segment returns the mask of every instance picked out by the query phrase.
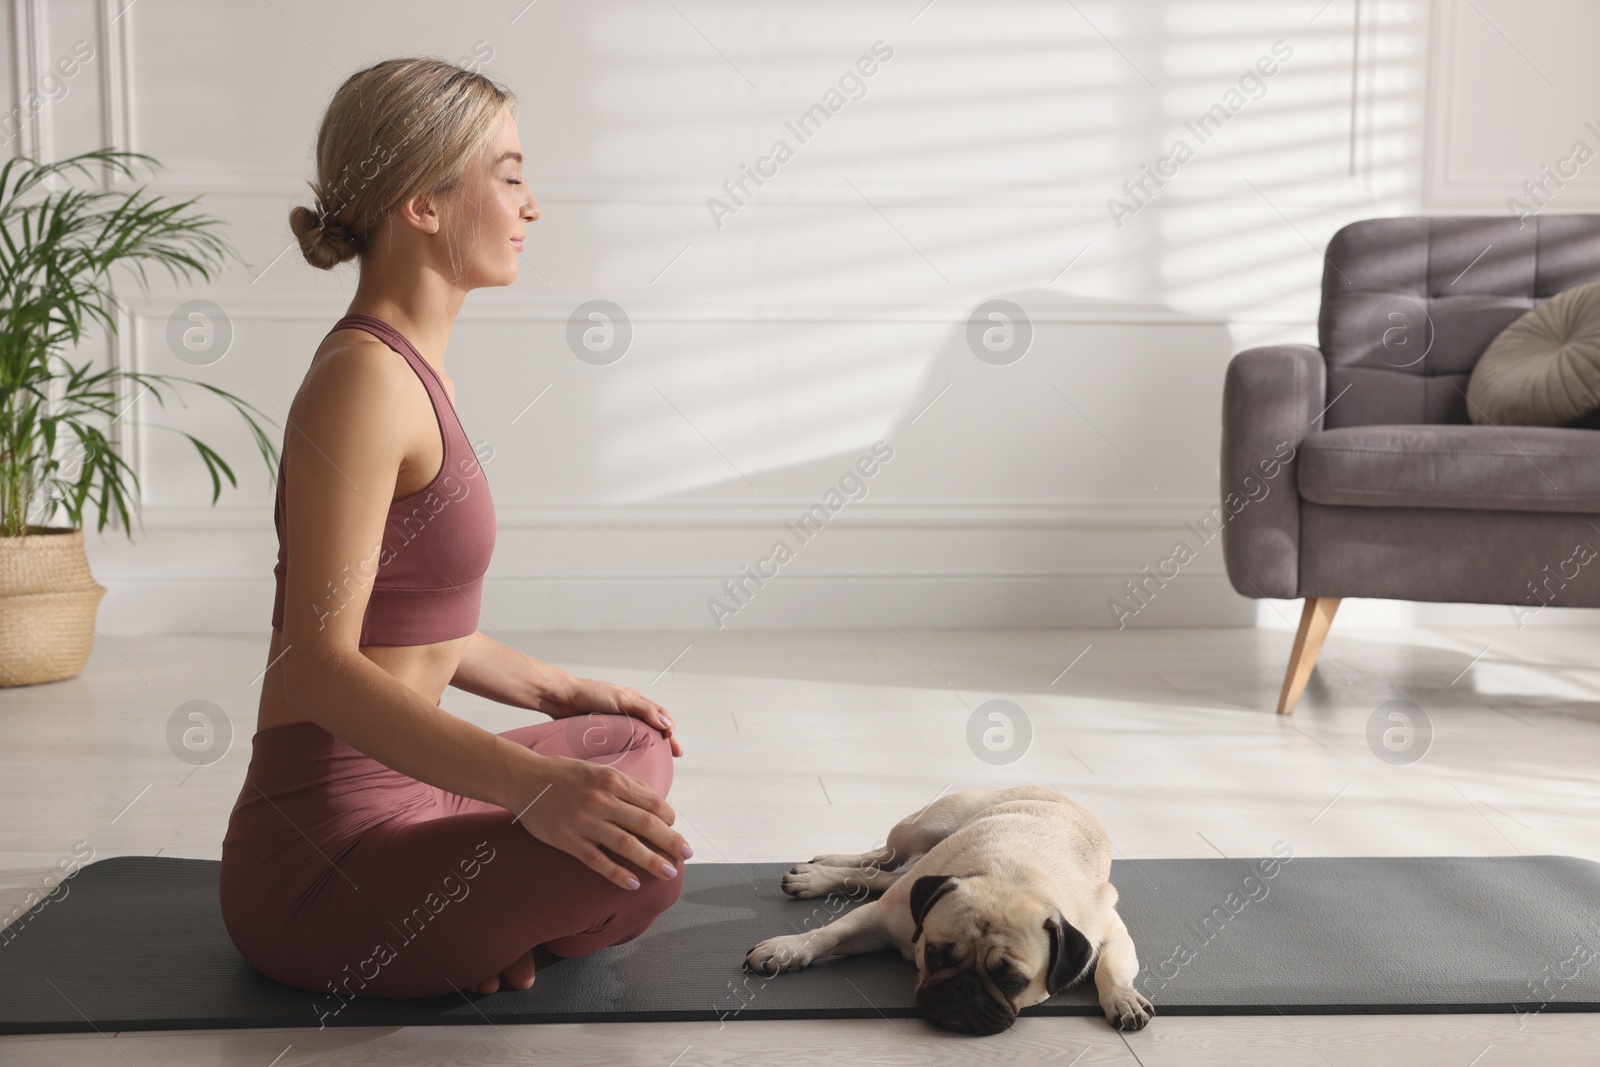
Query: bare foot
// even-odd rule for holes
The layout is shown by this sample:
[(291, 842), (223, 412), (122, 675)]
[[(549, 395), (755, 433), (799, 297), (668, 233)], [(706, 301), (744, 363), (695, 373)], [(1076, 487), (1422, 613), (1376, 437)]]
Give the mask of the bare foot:
[(535, 964), (531, 948), (502, 971), (499, 975), (490, 977), (481, 981), (470, 989), (481, 994), (491, 994), (498, 991), (503, 980), (508, 988), (522, 990), (530, 988), (535, 980)]

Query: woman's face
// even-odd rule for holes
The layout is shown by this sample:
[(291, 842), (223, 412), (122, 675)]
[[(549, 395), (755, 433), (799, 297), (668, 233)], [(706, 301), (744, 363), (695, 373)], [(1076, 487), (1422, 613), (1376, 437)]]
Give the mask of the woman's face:
[(522, 148), (510, 109), (502, 109), (498, 125), (486, 140), (484, 151), (465, 176), (443, 211), (452, 276), (464, 289), (509, 285), (517, 279), (527, 224), (540, 218), (539, 206), (522, 178)]

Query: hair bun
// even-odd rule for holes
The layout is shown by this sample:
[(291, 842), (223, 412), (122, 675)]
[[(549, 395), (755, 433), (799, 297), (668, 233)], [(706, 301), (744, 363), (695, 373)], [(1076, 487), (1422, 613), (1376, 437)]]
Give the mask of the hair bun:
[(301, 205), (290, 210), (290, 224), (307, 262), (320, 269), (329, 269), (356, 256), (360, 250), (359, 234), (351, 227), (329, 212), (320, 209), (320, 203), (318, 211)]
[(322, 220), (319, 227), (326, 239), (353, 243), (356, 239), (356, 235), (350, 226), (325, 213), (318, 217)]

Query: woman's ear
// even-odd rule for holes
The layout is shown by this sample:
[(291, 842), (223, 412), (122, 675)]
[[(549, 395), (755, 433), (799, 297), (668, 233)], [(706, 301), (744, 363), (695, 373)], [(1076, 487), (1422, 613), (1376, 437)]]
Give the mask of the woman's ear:
[(437, 200), (430, 194), (418, 194), (403, 202), (399, 207), (398, 216), (406, 224), (426, 233), (437, 233), (442, 225)]

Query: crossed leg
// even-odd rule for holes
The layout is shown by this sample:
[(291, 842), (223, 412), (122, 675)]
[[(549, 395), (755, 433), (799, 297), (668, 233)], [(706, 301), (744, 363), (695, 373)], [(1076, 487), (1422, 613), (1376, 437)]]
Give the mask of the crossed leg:
[[(325, 939), (311, 987), (317, 987), (351, 956), (358, 958), (345, 968), (345, 982), (357, 981), (350, 994), (413, 997), (470, 989), (493, 992), (503, 978), (513, 984), (530, 979), (537, 946), (562, 958), (583, 956), (638, 936), (678, 898), (683, 885), (683, 865), (676, 857), (677, 876), (667, 880), (617, 857), (641, 881), (639, 890), (624, 890), (569, 854), (532, 837), (503, 807), (436, 790), (437, 806), (433, 814), (378, 826), (337, 860), (345, 879), (331, 878), (321, 910)], [(540, 753), (603, 761), (647, 782), (665, 796), (673, 780), (670, 746), (658, 730), (630, 717), (598, 714), (583, 721), (560, 720), (508, 730), (502, 734)]]
[[(521, 955), (497, 975), (492, 975), (477, 983), (474, 989), (483, 995), (497, 992), (502, 983), (513, 990), (531, 988), (539, 969), (566, 958), (553, 952), (547, 945), (536, 945)], [(619, 746), (607, 741), (608, 729), (593, 715), (562, 720), (564, 749), (580, 748), (590, 752), (582, 757), (612, 766), (623, 753), (615, 754), (611, 751)], [(555, 748), (551, 723), (539, 723), (504, 731), (499, 734), (537, 751), (549, 755)], [(440, 790), (435, 790), (442, 806), (451, 811), (493, 809), (493, 805)], [(664, 796), (672, 778), (669, 764), (665, 784), (656, 783), (648, 774), (629, 771), (651, 782)], [(630, 733), (645, 726), (634, 719), (627, 725)], [(555, 754), (578, 755), (571, 751), (560, 751)]]

